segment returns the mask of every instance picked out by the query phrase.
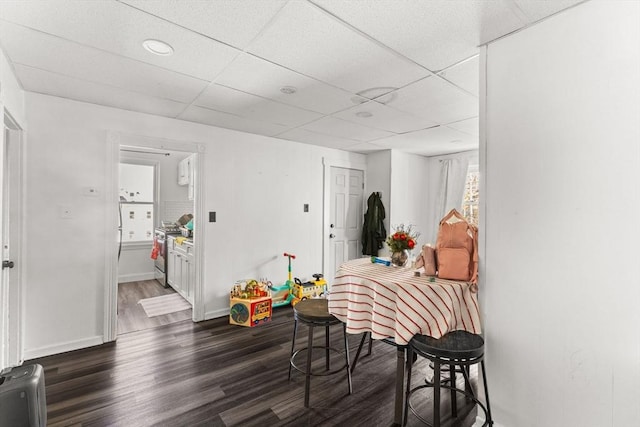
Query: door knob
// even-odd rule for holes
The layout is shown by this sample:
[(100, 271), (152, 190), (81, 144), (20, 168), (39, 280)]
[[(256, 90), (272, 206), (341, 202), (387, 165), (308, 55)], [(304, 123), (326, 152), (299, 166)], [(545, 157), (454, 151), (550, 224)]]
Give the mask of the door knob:
[(334, 234), (330, 234), (329, 237), (329, 238), (333, 238), (336, 236)]
[(2, 268), (14, 268), (14, 262), (9, 260), (3, 260), (2, 263)]
[(330, 224), (330, 228), (334, 228), (334, 224)]

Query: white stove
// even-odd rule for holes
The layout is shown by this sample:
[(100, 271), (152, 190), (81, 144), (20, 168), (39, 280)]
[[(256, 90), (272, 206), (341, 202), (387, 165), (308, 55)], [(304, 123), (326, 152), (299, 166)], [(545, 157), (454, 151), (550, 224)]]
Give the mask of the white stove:
[(167, 254), (168, 250), (167, 245), (167, 236), (172, 235), (180, 235), (181, 233), (178, 224), (168, 224), (163, 222), (163, 226), (155, 229), (154, 233), (155, 239), (159, 247), (159, 252), (157, 257), (155, 260), (155, 277), (157, 281), (161, 283), (164, 287), (168, 287), (167, 278)]

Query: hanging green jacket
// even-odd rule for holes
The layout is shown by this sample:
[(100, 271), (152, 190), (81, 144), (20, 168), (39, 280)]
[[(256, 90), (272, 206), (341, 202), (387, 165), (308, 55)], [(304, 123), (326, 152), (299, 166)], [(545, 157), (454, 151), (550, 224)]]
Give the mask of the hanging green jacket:
[(367, 203), (367, 211), (364, 216), (364, 222), (362, 235), (363, 255), (377, 256), (379, 249), (381, 249), (386, 238), (386, 230), (384, 225), (385, 213), (385, 209), (381, 200), (379, 193), (375, 192), (369, 196)]

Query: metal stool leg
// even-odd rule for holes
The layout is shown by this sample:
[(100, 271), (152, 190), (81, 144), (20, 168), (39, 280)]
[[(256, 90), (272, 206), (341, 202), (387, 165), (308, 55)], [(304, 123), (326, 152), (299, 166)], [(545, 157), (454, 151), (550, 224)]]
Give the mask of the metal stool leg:
[(304, 403), (305, 409), (309, 407), (310, 382), (311, 376), (311, 368), (313, 345), (313, 325), (308, 325), (309, 329), (308, 339), (307, 356), (306, 370), (305, 389), (305, 399)]
[(488, 425), (491, 426), (493, 425), (493, 421), (491, 413), (490, 405), (488, 388), (487, 384), (487, 380), (485, 368), (484, 360), (481, 361), (481, 366), (483, 381), (485, 395), (487, 410), (488, 420)]
[[(470, 375), (470, 367), (468, 366), (463, 366), (461, 370), (465, 380), (465, 388), (466, 392), (476, 398), (475, 393), (472, 387), (471, 388)], [(466, 400), (471, 400), (468, 396)]]
[(433, 383), (434, 391), (434, 407), (433, 411), (434, 421), (434, 427), (440, 427), (440, 388), (441, 384), (439, 380), (441, 375), (441, 365), (439, 361), (434, 361), (434, 379)]
[[(454, 389), (450, 389), (451, 407), (453, 419), (457, 417), (457, 404), (456, 393)], [(455, 364), (449, 364), (450, 381), (450, 385), (455, 388), (456, 386)]]
[(288, 380), (291, 380), (292, 366), (292, 361), (291, 359), (293, 356), (295, 345), (297, 331), (298, 323), (296, 318), (294, 321), (294, 325), (292, 343), (291, 350), (289, 367), (288, 376)]
[(328, 324), (325, 328), (325, 358), (326, 370), (329, 371), (330, 369), (330, 352), (329, 348), (330, 342), (330, 332)]
[(352, 394), (352, 382), (351, 369), (349, 357), (349, 351), (347, 334), (346, 329), (346, 325), (347, 324), (343, 323), (343, 328), (344, 344), (345, 352), (346, 368), (348, 380), (348, 394)]
[(412, 364), (412, 360), (414, 352), (411, 346), (408, 346), (406, 350), (407, 357), (406, 368), (406, 389), (404, 401), (403, 418), (402, 424), (404, 427), (407, 423), (409, 407), (409, 395), (411, 388)]
[(359, 345), (351, 367), (351, 373), (353, 373), (355, 369), (356, 364), (359, 359), (363, 346), (368, 334), (370, 334), (368, 332), (364, 332), (363, 334)]

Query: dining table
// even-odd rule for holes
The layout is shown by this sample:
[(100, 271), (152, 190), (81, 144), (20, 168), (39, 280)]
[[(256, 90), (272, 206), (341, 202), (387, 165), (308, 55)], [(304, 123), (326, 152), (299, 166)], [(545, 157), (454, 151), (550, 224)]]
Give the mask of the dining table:
[(328, 311), (345, 324), (347, 333), (354, 334), (371, 333), (371, 338), (379, 340), (394, 341), (397, 347), (396, 370), (396, 384), (394, 410), (394, 425), (401, 425), (403, 416), (406, 348), (413, 336), (419, 334), (439, 338), (452, 331), (463, 330), (476, 334), (481, 333), (480, 314), (477, 295), (477, 286), (470, 283), (443, 279), (433, 276), (427, 276), (419, 269), (415, 269), (410, 266), (402, 267), (374, 262), (375, 258), (366, 257), (347, 261), (340, 266), (328, 294)]

